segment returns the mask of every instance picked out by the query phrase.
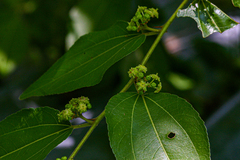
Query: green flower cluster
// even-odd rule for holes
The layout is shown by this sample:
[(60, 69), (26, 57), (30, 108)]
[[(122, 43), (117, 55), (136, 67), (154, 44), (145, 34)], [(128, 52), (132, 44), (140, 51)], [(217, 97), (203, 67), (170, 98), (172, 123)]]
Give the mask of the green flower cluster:
[(141, 79), (144, 77), (144, 73), (148, 72), (147, 71), (147, 68), (146, 67), (142, 65), (138, 65), (137, 67), (133, 68), (131, 68), (128, 72), (130, 78), (134, 78)]
[(58, 158), (55, 160), (67, 160), (67, 157), (65, 156), (63, 157), (60, 158), (62, 159)]
[(146, 92), (148, 88), (153, 88), (155, 89), (154, 93), (159, 93), (162, 88), (162, 85), (160, 81), (160, 76), (159, 78), (158, 74), (151, 74), (146, 76), (144, 75), (147, 71), (147, 69), (146, 67), (142, 65), (138, 65), (137, 67), (133, 68), (132, 68), (128, 71), (129, 77), (134, 79), (134, 83), (137, 90), (139, 94), (142, 94)]
[(141, 30), (141, 26), (145, 25), (149, 22), (151, 17), (154, 18), (154, 17), (158, 18), (158, 12), (157, 10), (159, 9), (150, 8), (148, 9), (147, 7), (143, 6), (138, 6), (137, 12), (136, 12), (134, 17), (133, 17), (129, 23), (128, 27), (127, 28), (128, 31), (137, 31)]
[(72, 98), (69, 102), (69, 103), (65, 105), (65, 107), (66, 109), (59, 113), (58, 116), (59, 121), (70, 120), (71, 120), (80, 116), (82, 113), (87, 111), (87, 109), (91, 109), (92, 107), (89, 101), (89, 98), (87, 97), (82, 96), (78, 98)]

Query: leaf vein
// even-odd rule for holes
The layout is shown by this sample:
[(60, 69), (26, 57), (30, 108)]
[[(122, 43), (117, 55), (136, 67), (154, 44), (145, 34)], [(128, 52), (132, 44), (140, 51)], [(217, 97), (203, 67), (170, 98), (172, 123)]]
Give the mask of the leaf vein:
[(158, 106), (172, 118), (176, 123), (185, 133), (190, 140), (190, 142), (192, 145), (195, 151), (199, 158), (199, 154), (196, 149), (196, 148), (191, 139), (185, 130), (178, 122), (170, 113), (161, 106), (155, 101), (149, 97), (145, 97), (147, 98)]

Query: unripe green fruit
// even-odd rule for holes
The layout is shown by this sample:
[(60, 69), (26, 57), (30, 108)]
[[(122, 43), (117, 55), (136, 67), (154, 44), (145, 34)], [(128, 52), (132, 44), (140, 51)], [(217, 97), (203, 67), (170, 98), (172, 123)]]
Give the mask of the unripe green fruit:
[(58, 160), (62, 160), (59, 158), (55, 159)]

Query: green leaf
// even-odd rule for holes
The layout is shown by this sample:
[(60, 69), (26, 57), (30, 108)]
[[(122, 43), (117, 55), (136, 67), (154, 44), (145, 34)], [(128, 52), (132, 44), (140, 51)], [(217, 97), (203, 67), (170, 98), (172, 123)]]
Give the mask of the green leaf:
[(100, 82), (106, 70), (115, 63), (124, 57), (137, 49), (145, 40), (145, 35), (138, 33), (127, 32), (126, 28), (128, 24), (122, 21), (117, 22), (117, 23), (107, 30), (98, 32), (94, 32), (83, 36), (78, 40), (76, 42), (63, 57), (62, 57), (41, 77), (26, 90), (20, 97), (20, 99), (24, 99), (33, 96), (42, 96), (54, 94), (58, 94), (75, 90), (84, 87), (92, 86)]
[(209, 144), (206, 129), (203, 122), (197, 113), (188, 102), (178, 96), (166, 93), (153, 94), (149, 94), (145, 96), (140, 96), (135, 93), (121, 93), (111, 98), (106, 107), (106, 119), (108, 126), (110, 144), (117, 159), (139, 160), (162, 159), (183, 159), (206, 160), (210, 159), (210, 155)]
[(43, 107), (35, 109), (24, 109), (16, 113), (11, 115), (4, 120), (0, 122), (0, 159), (9, 160), (22, 159), (27, 160), (25, 159), (32, 160), (42, 160), (46, 157), (49, 152), (70, 135), (73, 129), (68, 121), (59, 123), (57, 115), (60, 111), (47, 107)]
[(232, 0), (232, 2), (235, 7), (239, 7), (240, 9), (240, 0)]
[(189, 6), (189, 7), (183, 10), (179, 10), (177, 14), (178, 17), (189, 17), (193, 19), (197, 22), (198, 28), (202, 31), (202, 35), (204, 38), (210, 35), (215, 32), (219, 32), (221, 33), (233, 27), (239, 24), (232, 19), (226, 14), (222, 11), (216, 6), (210, 2), (206, 0), (194, 0)]

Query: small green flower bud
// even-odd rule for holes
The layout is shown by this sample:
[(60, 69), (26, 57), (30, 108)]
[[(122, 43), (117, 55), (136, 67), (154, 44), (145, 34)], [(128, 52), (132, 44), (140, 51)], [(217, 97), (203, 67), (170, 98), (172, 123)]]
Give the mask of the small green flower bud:
[(152, 15), (150, 16), (154, 17), (154, 15), (157, 19), (159, 14), (158, 11), (158, 9), (150, 8), (149, 11), (152, 12)]
[(153, 92), (155, 93), (159, 93), (161, 91), (162, 87), (162, 86), (161, 82), (160, 82), (157, 87), (157, 89)]
[(71, 109), (67, 108), (69, 109), (66, 109), (62, 111), (58, 114), (58, 119), (61, 123), (61, 121), (71, 120), (74, 115), (74, 114)]
[(137, 31), (137, 27), (136, 26), (132, 26), (132, 31)]
[(145, 72), (147, 72), (147, 68), (146, 67), (142, 65), (138, 65), (136, 68), (141, 72), (147, 73)]
[(67, 109), (73, 108), (73, 106), (69, 104), (66, 104), (65, 107)]
[(137, 12), (140, 13), (136, 15), (137, 19), (141, 19), (142, 17), (141, 13)]
[(144, 14), (144, 16), (146, 19), (150, 19), (150, 15), (148, 14)]
[(134, 14), (137, 16), (141, 15), (141, 13), (142, 12), (138, 11)]
[(88, 110), (89, 109), (93, 108), (92, 107), (92, 106), (89, 102), (87, 105)]
[(85, 103), (89, 103), (89, 98), (87, 97), (82, 96), (78, 98), (81, 102)]
[(138, 73), (138, 78), (143, 78), (144, 76), (145, 75), (141, 72)]
[(131, 29), (133, 28), (130, 26), (129, 25), (126, 29), (129, 31), (133, 31)]
[(138, 86), (137, 90), (140, 91), (142, 90), (146, 92), (147, 90), (147, 86), (150, 84), (142, 80), (141, 81), (136, 83), (137, 87)]
[(132, 21), (137, 22), (138, 22), (139, 19), (137, 17), (134, 17), (133, 16)]
[(67, 157), (65, 156), (60, 159), (62, 160), (67, 160)]
[(149, 76), (153, 77), (152, 78), (152, 79), (156, 80), (160, 82), (160, 78), (159, 78), (158, 74), (150, 74)]
[(80, 102), (78, 107), (77, 110), (80, 114), (87, 111), (87, 105), (85, 103), (81, 102)]
[(151, 82), (151, 87), (156, 87), (157, 85), (154, 81), (152, 84)]
[[(128, 31), (138, 31), (142, 29), (143, 29), (145, 28), (141, 28), (141, 26), (147, 24), (150, 20), (151, 17), (157, 17), (158, 19), (158, 13), (157, 9), (151, 8), (148, 9), (147, 7), (143, 6), (138, 6), (137, 12), (136, 12), (134, 17), (133, 17), (129, 23), (129, 26), (127, 28)], [(131, 26), (136, 26), (134, 27), (129, 27)]]
[(135, 78), (138, 72), (139, 72), (136, 68), (135, 66), (135, 68), (131, 68), (128, 72), (130, 78)]
[(146, 76), (146, 80), (149, 81), (151, 80), (151, 76), (147, 75), (149, 76)]

